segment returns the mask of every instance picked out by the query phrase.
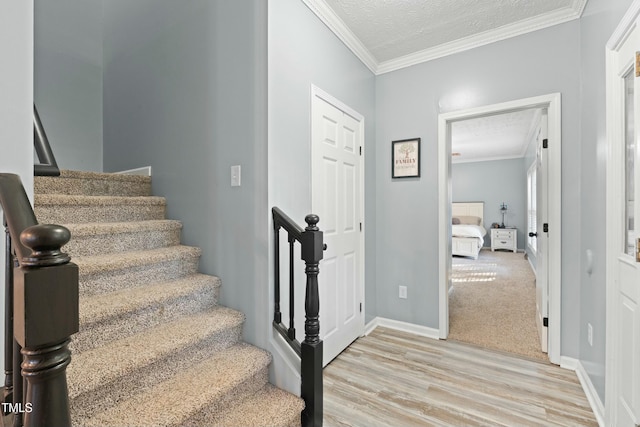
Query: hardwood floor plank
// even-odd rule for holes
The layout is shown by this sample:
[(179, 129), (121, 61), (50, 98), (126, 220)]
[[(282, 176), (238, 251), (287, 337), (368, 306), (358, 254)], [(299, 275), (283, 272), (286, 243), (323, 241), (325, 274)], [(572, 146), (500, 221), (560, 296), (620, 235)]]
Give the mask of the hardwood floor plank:
[(359, 339), (324, 369), (325, 426), (560, 426), (598, 426), (575, 373), (541, 361), (489, 350), (457, 342), (434, 340), (384, 328), (377, 328), (369, 336)]

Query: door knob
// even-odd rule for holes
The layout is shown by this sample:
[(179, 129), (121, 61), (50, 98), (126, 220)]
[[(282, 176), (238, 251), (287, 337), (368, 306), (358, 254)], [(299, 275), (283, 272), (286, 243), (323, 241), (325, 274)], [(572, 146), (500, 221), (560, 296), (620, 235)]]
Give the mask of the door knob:
[(537, 237), (537, 232), (530, 232), (528, 233), (529, 237)]

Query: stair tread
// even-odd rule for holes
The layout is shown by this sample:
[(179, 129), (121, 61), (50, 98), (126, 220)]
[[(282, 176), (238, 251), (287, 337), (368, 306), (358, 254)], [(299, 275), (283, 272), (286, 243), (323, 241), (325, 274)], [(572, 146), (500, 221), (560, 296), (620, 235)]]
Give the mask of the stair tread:
[(133, 311), (138, 308), (160, 303), (183, 296), (187, 296), (204, 287), (220, 287), (220, 281), (219, 277), (196, 273), (181, 279), (147, 285), (136, 288), (128, 288), (118, 291), (80, 298), (80, 327), (86, 324), (95, 323)]
[(184, 317), (171, 322), (162, 324), (156, 327), (132, 336), (113, 341), (103, 346), (74, 355), (72, 361), (67, 370), (69, 381), (69, 396), (73, 398), (83, 393), (91, 390), (103, 384), (114, 380), (182, 349), (222, 330), (234, 327), (244, 322), (245, 316), (241, 312), (220, 306), (215, 306), (211, 310)]
[(276, 387), (268, 383), (264, 388), (253, 395), (248, 397), (238, 404), (226, 411), (208, 420), (207, 425), (214, 426), (237, 426), (252, 427), (300, 425), (300, 417), (305, 405), (302, 399), (290, 393)]
[(71, 240), (61, 249), (74, 259), (78, 257), (112, 253), (119, 253), (154, 249), (179, 245), (182, 223), (174, 220), (148, 220), (121, 222), (91, 222), (62, 224), (71, 231)]
[(179, 372), (175, 376), (121, 402), (116, 406), (97, 414), (86, 422), (85, 425), (97, 426), (106, 425), (122, 425), (157, 426), (182, 425), (191, 416), (222, 399), (226, 394), (235, 389), (248, 379), (267, 367), (271, 360), (270, 353), (245, 343), (240, 343), (219, 352), (203, 362), (199, 363), (184, 371)]
[(148, 231), (169, 230), (182, 229), (182, 222), (175, 220), (148, 220), (144, 221), (116, 222), (108, 222), (102, 223), (98, 222), (84, 223), (78, 223), (62, 224), (70, 230), (72, 237), (80, 237), (96, 235), (130, 233)]
[(108, 254), (74, 257), (73, 262), (77, 264), (80, 270), (80, 278), (90, 275), (118, 269), (130, 268), (144, 265), (155, 264), (174, 260), (198, 257), (201, 255), (201, 248), (181, 245), (161, 248)]
[(163, 197), (155, 196), (96, 196), (78, 195), (56, 194), (34, 194), (34, 206), (60, 205), (91, 206), (109, 206), (126, 204), (129, 205), (165, 205), (167, 200)]
[(59, 177), (36, 177), (39, 178), (48, 178), (52, 179), (61, 178), (88, 179), (98, 179), (118, 181), (137, 182), (147, 183), (151, 181), (151, 176), (129, 174), (115, 173), (71, 170), (61, 169)]

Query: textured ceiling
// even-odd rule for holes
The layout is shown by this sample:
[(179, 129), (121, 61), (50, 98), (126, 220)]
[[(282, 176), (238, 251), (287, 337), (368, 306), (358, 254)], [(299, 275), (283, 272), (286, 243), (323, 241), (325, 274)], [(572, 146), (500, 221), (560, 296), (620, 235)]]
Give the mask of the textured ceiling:
[(303, 0), (363, 61), (370, 68), (376, 73), (386, 72), (463, 50), (579, 18), (588, 0)]
[(379, 62), (387, 61), (399, 57), (483, 32), (496, 29), (511, 23), (552, 12), (559, 9), (571, 7), (573, 0), (344, 0), (324, 0), (328, 4), (368, 49)]
[(523, 157), (529, 142), (532, 138), (541, 114), (538, 108), (471, 119), (452, 123), (452, 153), (460, 153), (451, 157), (453, 163), (493, 160)]

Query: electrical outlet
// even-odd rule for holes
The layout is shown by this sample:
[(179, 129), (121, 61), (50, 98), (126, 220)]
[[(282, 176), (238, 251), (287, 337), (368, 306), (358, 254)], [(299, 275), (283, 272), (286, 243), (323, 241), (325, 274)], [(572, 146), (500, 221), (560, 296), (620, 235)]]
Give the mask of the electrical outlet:
[(588, 323), (587, 334), (587, 339), (590, 346), (593, 346), (593, 328), (591, 323)]
[(404, 299), (408, 298), (407, 297), (407, 287), (405, 286), (399, 286), (399, 298)]

